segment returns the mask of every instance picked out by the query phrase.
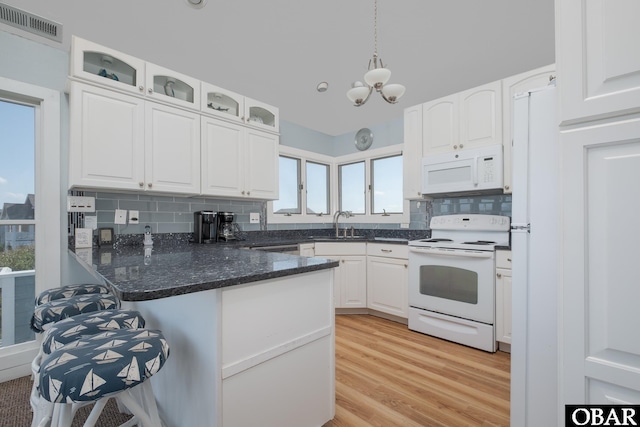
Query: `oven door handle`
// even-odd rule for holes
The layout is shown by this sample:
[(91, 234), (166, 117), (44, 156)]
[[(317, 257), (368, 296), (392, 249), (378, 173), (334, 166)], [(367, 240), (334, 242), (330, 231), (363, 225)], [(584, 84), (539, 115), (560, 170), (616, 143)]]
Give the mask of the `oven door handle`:
[(493, 252), (489, 251), (456, 250), (447, 250), (432, 248), (409, 247), (409, 251), (419, 254), (424, 254), (445, 256), (449, 256), (481, 258), (493, 258)]

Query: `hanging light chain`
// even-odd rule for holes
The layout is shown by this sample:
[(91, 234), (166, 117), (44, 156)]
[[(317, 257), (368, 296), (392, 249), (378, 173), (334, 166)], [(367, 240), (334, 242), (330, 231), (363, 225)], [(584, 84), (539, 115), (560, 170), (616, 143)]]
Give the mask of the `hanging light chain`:
[(377, 42), (377, 0), (374, 0), (374, 57), (378, 57)]

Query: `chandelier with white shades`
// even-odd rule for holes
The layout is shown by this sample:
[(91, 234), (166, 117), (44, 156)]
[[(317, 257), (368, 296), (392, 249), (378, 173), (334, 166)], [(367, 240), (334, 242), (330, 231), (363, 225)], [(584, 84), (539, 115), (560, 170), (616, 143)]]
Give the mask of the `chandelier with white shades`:
[(373, 57), (369, 62), (368, 71), (364, 76), (365, 85), (359, 81), (354, 82), (351, 89), (346, 94), (349, 99), (356, 106), (360, 106), (366, 103), (374, 89), (381, 94), (382, 98), (389, 103), (394, 104), (402, 97), (405, 92), (405, 87), (400, 84), (387, 84), (391, 75), (391, 71), (385, 67), (382, 61), (378, 56), (377, 47), (377, 0), (374, 0), (374, 50)]

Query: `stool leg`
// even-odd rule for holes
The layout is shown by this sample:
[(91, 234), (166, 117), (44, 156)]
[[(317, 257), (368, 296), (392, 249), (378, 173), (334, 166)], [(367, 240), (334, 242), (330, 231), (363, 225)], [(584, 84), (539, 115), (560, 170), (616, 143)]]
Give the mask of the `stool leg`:
[[(142, 427), (161, 427), (161, 424), (158, 422), (154, 423), (151, 419), (157, 417), (150, 417), (146, 412), (144, 408), (130, 395), (128, 389), (119, 395), (122, 402), (134, 415), (138, 420)], [(144, 382), (141, 386), (145, 386)]]
[[(85, 422), (82, 427), (93, 427), (98, 420), (103, 410), (109, 399), (110, 398), (104, 398), (98, 400), (95, 404)], [(74, 416), (75, 414), (75, 410), (79, 409), (79, 407), (83, 405), (79, 405), (74, 408)]]

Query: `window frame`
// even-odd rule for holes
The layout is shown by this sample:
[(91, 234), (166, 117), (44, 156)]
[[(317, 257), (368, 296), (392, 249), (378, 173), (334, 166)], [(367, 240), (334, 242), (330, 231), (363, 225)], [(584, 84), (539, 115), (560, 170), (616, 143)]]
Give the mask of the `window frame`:
[[(403, 213), (391, 213), (387, 216), (371, 213), (371, 187), (372, 183), (371, 176), (371, 160), (376, 159), (403, 155), (403, 144), (398, 144), (376, 149), (335, 157), (325, 155), (287, 146), (280, 145), (280, 155), (302, 159), (301, 167), (304, 172), (307, 160), (317, 163), (330, 165), (330, 214), (320, 216), (306, 214), (306, 198), (303, 196), (303, 213), (289, 216), (273, 213), (273, 202), (269, 201), (267, 205), (267, 224), (333, 224), (333, 213), (338, 209), (339, 201), (338, 165), (354, 163), (361, 161), (365, 161), (365, 184), (366, 188), (365, 207), (365, 214), (358, 214), (348, 218), (341, 217), (340, 222), (354, 224), (397, 224), (401, 228), (408, 228), (410, 220), (410, 201), (403, 197)], [(305, 173), (301, 173), (306, 181)], [(304, 187), (306, 190), (306, 182), (303, 182)]]
[[(31, 105), (35, 108), (35, 167), (36, 175), (34, 184), (37, 203), (33, 220), (1, 220), (0, 225), (34, 225), (36, 245), (35, 260), (36, 267), (35, 284), (36, 295), (46, 289), (57, 286), (61, 283), (61, 258), (64, 245), (63, 232), (66, 228), (62, 221), (62, 200), (64, 196), (61, 183), (61, 119), (60, 92), (55, 90), (3, 77), (0, 77), (0, 98), (6, 101)], [(28, 372), (30, 362), (38, 351), (38, 339), (28, 342), (17, 344), (0, 349), (0, 382), (16, 374)]]

